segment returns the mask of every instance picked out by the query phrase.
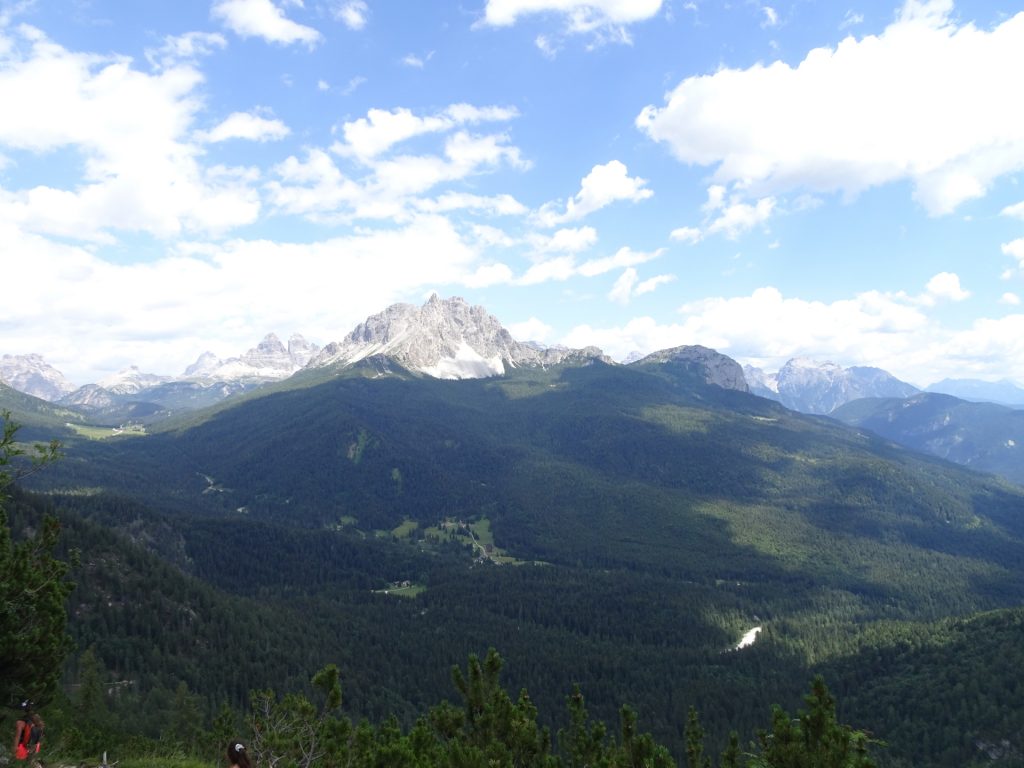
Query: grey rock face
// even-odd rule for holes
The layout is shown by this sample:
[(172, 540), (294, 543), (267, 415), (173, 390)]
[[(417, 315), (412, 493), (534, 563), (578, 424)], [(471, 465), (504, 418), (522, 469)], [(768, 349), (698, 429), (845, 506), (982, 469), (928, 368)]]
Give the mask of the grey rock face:
[(805, 413), (828, 414), (848, 402), (867, 397), (890, 397), (905, 398), (919, 391), (911, 385), (901, 381), (880, 368), (859, 366), (844, 368), (831, 362), (818, 362), (803, 358), (793, 358), (775, 374), (768, 374), (755, 368), (745, 369), (753, 393), (779, 401), (788, 408)]
[(76, 387), (68, 381), (61, 372), (50, 365), (39, 354), (19, 355), (4, 354), (0, 360), (0, 380), (14, 389), (41, 399), (53, 402), (74, 391)]
[(598, 349), (572, 350), (561, 348), (544, 348), (515, 341), (499, 321), (480, 306), (472, 306), (458, 296), (443, 300), (434, 294), (421, 308), (410, 304), (395, 304), (363, 322), (341, 341), (327, 345), (310, 363), (310, 368), (332, 365), (349, 366), (371, 356), (386, 356), (408, 369), (443, 379), (481, 378), (505, 374), (506, 367), (547, 366), (572, 362), (583, 363), (598, 359), (610, 362)]
[(308, 342), (299, 334), (290, 337), (287, 348), (276, 335), (271, 332), (258, 345), (239, 356), (222, 360), (209, 351), (200, 356), (197, 361), (186, 369), (183, 378), (207, 382), (273, 381), (286, 378), (305, 366), (313, 356), (319, 352), (319, 346)]
[(749, 391), (742, 367), (735, 360), (712, 349), (698, 345), (671, 348), (655, 352), (640, 359), (634, 365), (662, 364), (667, 363), (681, 363), (701, 371), (706, 383), (729, 389), (745, 392)]

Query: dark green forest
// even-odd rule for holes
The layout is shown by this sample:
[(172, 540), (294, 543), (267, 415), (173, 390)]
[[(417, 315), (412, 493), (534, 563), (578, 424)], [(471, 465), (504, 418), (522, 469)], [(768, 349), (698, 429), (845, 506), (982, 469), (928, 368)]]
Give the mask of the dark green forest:
[[(733, 730), (746, 754), (766, 755), (757, 730), (781, 728), (770, 708), (800, 709), (811, 680), (820, 674), (838, 701), (836, 715), (879, 742), (868, 749), (880, 766), (1020, 765), (1024, 746), (1024, 615), (1024, 494), (1012, 485), (898, 448), (869, 433), (789, 411), (766, 400), (705, 385), (691, 369), (670, 365), (627, 368), (599, 365), (515, 373), (497, 381), (442, 382), (409, 376), (378, 379), (353, 374), (302, 380), (173, 420), (146, 436), (93, 441), (62, 432), (44, 411), (25, 413), (26, 434), (37, 440), (51, 427), (65, 443), (63, 460), (26, 480), (8, 506), (13, 531), (33, 531), (47, 513), (62, 524), (58, 556), (73, 561), (67, 624), (74, 643), (52, 711), (81, 747), (101, 748), (104, 739), (189, 742), (171, 723), (241, 728), (253, 690), (273, 689), (317, 699), (313, 675), (333, 663), (340, 677), (346, 717), (413, 738), (419, 721), (453, 694), (451, 668), (498, 649), (505, 690), (527, 689), (538, 727), (555, 736), (571, 726), (566, 701), (578, 687), (590, 717), (605, 724), (620, 749), (623, 704), (678, 765), (693, 757), (691, 710), (698, 714), (707, 754), (727, 762)], [(96, 678), (104, 692), (86, 729), (80, 699)], [(754, 645), (734, 651), (742, 634), (761, 626)]]

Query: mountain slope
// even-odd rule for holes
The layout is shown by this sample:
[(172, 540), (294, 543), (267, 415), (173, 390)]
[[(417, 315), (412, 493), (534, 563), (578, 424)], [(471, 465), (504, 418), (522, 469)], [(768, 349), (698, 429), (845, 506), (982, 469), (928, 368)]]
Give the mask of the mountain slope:
[[(204, 412), (157, 435), (99, 443), (72, 440), (65, 461), (32, 479), (35, 486), (71, 491), (54, 497), (71, 510), (127, 531), (153, 552), (217, 589), (281, 609), (260, 631), (267, 660), (295, 641), (300, 658), (342, 662), (348, 700), (369, 716), (412, 715), (446, 686), (446, 670), (470, 653), (497, 646), (538, 703), (555, 712), (574, 681), (582, 684), (595, 712), (610, 723), (623, 699), (654, 718), (654, 732), (676, 746), (689, 704), (697, 705), (719, 743), (726, 723), (752, 728), (772, 700), (792, 709), (812, 670), (853, 658), (891, 622), (923, 622), (1024, 603), (1024, 494), (1010, 486), (835, 422), (795, 413), (773, 402), (708, 383), (708, 368), (674, 352), (625, 367), (600, 363), (513, 369), (504, 377), (450, 381), (424, 377), (385, 360), (393, 375), (373, 378), (357, 367), (316, 370)], [(465, 554), (486, 549), (484, 541), (456, 537), (458, 521), (477, 524), (522, 565), (502, 568)], [(397, 580), (412, 580), (426, 589), (412, 601), (371, 592)], [(107, 650), (113, 666), (133, 663), (118, 623)], [(724, 653), (755, 625), (764, 628), (755, 645), (738, 653)], [(173, 613), (184, 634), (192, 631), (184, 614)], [(301, 640), (283, 630), (302, 626)], [(198, 675), (203, 659), (187, 661)]]
[(925, 391), (950, 395), (965, 400), (979, 402), (989, 402), (1019, 408), (1024, 407), (1024, 390), (1012, 382), (1008, 381), (991, 382), (971, 379), (945, 379), (927, 387)]
[(1020, 484), (1024, 484), (1024, 411), (989, 403), (976, 403), (937, 393), (922, 393), (908, 399), (866, 399), (850, 403), (836, 410), (831, 416), (845, 423), (870, 430), (899, 444), (979, 470), (1000, 475)]

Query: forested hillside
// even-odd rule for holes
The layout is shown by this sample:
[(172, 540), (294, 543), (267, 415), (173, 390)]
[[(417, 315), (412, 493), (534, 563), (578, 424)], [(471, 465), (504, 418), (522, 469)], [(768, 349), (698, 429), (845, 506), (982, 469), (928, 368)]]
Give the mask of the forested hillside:
[[(959, 765), (988, 760), (988, 743), (1022, 746), (1011, 715), (993, 720), (986, 698), (961, 695), (958, 677), (928, 673), (952, 640), (969, 643), (979, 625), (953, 618), (1020, 605), (1024, 596), (1024, 496), (1014, 488), (826, 420), (793, 413), (772, 402), (707, 385), (687, 366), (618, 367), (599, 365), (518, 372), (503, 379), (460, 382), (347, 375), (297, 382), (194, 416), (157, 434), (103, 441), (69, 440), (65, 459), (32, 482), (65, 521), (67, 544), (82, 551), (70, 623), (80, 651), (91, 647), (110, 678), (127, 682), (117, 701), (150, 737), (180, 682), (213, 714), (223, 703), (241, 709), (250, 688), (303, 689), (324, 664), (338, 664), (348, 713), (379, 723), (393, 714), (405, 727), (450, 693), (450, 667), (495, 646), (506, 660), (508, 689), (528, 688), (542, 723), (557, 729), (567, 693), (578, 683), (595, 718), (615, 724), (621, 703), (633, 705), (655, 738), (682, 760), (689, 707), (697, 707), (713, 753), (726, 748), (730, 729), (753, 735), (773, 702), (794, 710), (816, 671), (840, 694), (840, 715), (890, 743), (879, 758), (891, 765)], [(978, 678), (1006, 679), (997, 700), (1009, 713), (1021, 712), (1019, 673), (996, 654), (964, 658)], [(1021, 628), (1014, 614), (996, 613), (986, 635), (1014, 643)], [(753, 627), (762, 627), (753, 646), (732, 650)], [(927, 680), (935, 693), (918, 697), (911, 688)]]

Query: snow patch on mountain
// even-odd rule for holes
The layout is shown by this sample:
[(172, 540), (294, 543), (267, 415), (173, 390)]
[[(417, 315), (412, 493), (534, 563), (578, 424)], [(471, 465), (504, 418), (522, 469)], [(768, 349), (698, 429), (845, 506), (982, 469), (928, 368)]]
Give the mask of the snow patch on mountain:
[(331, 366), (347, 367), (372, 356), (387, 357), (408, 370), (444, 379), (483, 378), (502, 375), (509, 367), (541, 367), (567, 363), (585, 364), (596, 359), (611, 362), (599, 349), (590, 347), (583, 350), (541, 347), (537, 345), (517, 342), (497, 319), (480, 306), (472, 306), (460, 297), (441, 299), (435, 294), (420, 307), (403, 303), (393, 305), (360, 324), (341, 341), (328, 344), (308, 363), (311, 368)]
[(171, 380), (170, 377), (144, 373), (135, 365), (103, 379), (96, 384), (114, 395), (134, 395), (144, 390), (161, 384)]

